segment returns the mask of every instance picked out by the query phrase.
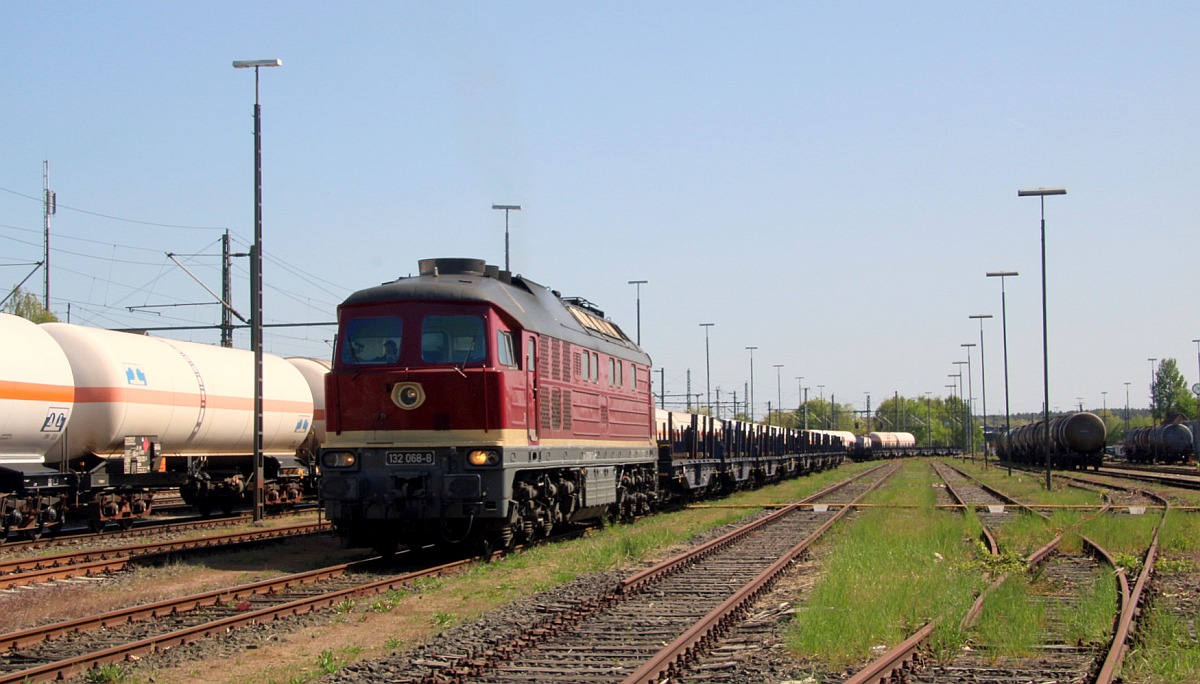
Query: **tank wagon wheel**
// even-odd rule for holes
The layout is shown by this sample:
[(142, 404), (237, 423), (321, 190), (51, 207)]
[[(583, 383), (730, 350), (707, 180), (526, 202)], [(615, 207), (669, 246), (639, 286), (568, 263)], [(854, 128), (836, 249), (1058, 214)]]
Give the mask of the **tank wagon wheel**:
[(211, 517), (213, 510), (213, 504), (208, 500), (196, 503), (196, 508), (201, 517), (206, 518)]
[(88, 522), (88, 527), (93, 533), (100, 534), (104, 532), (106, 525), (105, 521), (96, 517), (89, 517)]
[(134, 518), (122, 518), (118, 520), (118, 524), (119, 528), (123, 531), (127, 531), (131, 529), (134, 522)]
[(24, 536), (30, 541), (36, 541), (40, 539), (45, 531), (44, 524), (40, 523), (35, 527), (24, 531)]

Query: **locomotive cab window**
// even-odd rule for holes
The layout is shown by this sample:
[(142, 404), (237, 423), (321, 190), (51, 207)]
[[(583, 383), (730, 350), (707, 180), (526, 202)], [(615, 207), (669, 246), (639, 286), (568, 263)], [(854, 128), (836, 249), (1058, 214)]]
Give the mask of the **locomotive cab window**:
[(382, 316), (353, 319), (347, 322), (342, 337), (341, 362), (350, 365), (376, 365), (396, 362), (400, 355), (403, 324), (401, 318), (394, 316)]
[(513, 348), (513, 340), (510, 332), (502, 330), (497, 331), (497, 364), (509, 367), (515, 367), (516, 363)]
[(421, 337), (422, 343), (421, 356), (424, 363), (451, 363), (455, 364), (476, 363), (484, 360), (486, 351), (483, 320), (480, 316), (461, 315), (457, 316), (428, 316), (423, 320)]

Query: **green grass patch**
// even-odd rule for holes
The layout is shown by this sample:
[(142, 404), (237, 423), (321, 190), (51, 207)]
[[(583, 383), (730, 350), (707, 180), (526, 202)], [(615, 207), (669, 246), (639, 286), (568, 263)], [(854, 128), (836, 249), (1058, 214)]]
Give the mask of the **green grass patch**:
[(1145, 618), (1140, 634), (1141, 641), (1126, 658), (1121, 671), (1121, 677), (1125, 681), (1147, 684), (1182, 684), (1200, 681), (1200, 645), (1189, 632), (1188, 626), (1175, 612), (1156, 603)]
[(1029, 585), (1024, 574), (1015, 574), (985, 599), (981, 619), (970, 633), (970, 641), (977, 647), (986, 647), (993, 657), (1026, 657), (1032, 654), (1039, 644), (1046, 620), (1043, 604), (1031, 601)]
[(935, 649), (956, 649), (961, 641), (956, 625), (985, 583), (977, 568), (975, 539), (965, 517), (935, 510), (934, 473), (918, 461), (911, 461), (869, 500), (873, 503), (918, 501), (918, 508), (870, 508), (859, 514), (857, 520), (833, 529), (822, 575), (805, 605), (800, 608), (784, 639), (790, 651), (799, 657), (820, 659), (834, 666), (846, 666), (871, 657), (874, 648), (894, 646), (934, 618), (947, 615), (934, 636)]

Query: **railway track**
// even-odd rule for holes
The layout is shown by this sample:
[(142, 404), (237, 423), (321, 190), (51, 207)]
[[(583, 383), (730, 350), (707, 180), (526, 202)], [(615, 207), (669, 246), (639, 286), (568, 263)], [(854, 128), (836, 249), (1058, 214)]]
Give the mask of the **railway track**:
[[(896, 469), (896, 464), (880, 466), (660, 564), (625, 579), (609, 590), (545, 607), (543, 618), (514, 627), (514, 633), (479, 635), (467, 641), (457, 640), (450, 649), (427, 651), (398, 670), (389, 670), (387, 681), (489, 682), (536, 681), (657, 681), (681, 671), (686, 661), (721, 641), (721, 637), (737, 620), (737, 616), (771, 585), (818, 536)], [(383, 676), (378, 670), (371, 670), (371, 677)]]
[[(89, 531), (44, 536), (36, 540), (12, 541), (0, 545), (0, 557), (8, 557), (58, 547), (78, 547), (88, 545), (111, 545), (114, 541), (161, 535), (184, 534), (194, 531), (248, 524), (254, 520), (251, 512), (224, 517), (208, 517), (196, 516), (183, 519), (160, 520), (148, 519), (125, 530), (117, 529), (98, 533)], [(268, 520), (310, 514), (316, 509), (307, 507), (288, 510), (267, 516)]]
[(275, 528), (267, 528), (248, 532), (211, 536), (192, 539), (134, 545), (96, 550), (87, 550), (33, 558), (14, 559), (0, 562), (0, 589), (7, 589), (55, 580), (113, 572), (123, 569), (131, 564), (167, 554), (202, 549), (224, 548), (237, 545), (313, 534), (329, 530), (328, 523), (315, 523)]
[(472, 558), (379, 579), (380, 557), (364, 560), (230, 588), (121, 609), (98, 615), (0, 635), (0, 684), (46, 681), (77, 676), (91, 667), (128, 660), (227, 632), (231, 629), (322, 609), (359, 597), (380, 594), (407, 586), (419, 580), (461, 571), (480, 559)]
[[(943, 684), (980, 681), (1017, 684), (1034, 681), (1075, 682), (1111, 682), (1124, 655), (1138, 601), (1149, 576), (1150, 567), (1146, 567), (1131, 591), (1123, 572), (1116, 572), (1117, 582), (1116, 628), (1106, 643), (1094, 641), (1082, 642), (1072, 631), (1073, 611), (1081, 596), (1092, 591), (1115, 570), (1115, 563), (1109, 553), (1085, 537), (1079, 552), (1064, 551), (1060, 546), (1061, 536), (1029, 558), (1030, 569), (1039, 568), (1031, 601), (1040, 605), (1044, 618), (1040, 643), (1030, 656), (1000, 656), (989, 644), (974, 644), (972, 648), (959, 651), (951, 661), (935, 663), (912, 672), (912, 662), (918, 659), (919, 644), (932, 629), (928, 627), (869, 667), (851, 682), (882, 682), (894, 674), (913, 684)], [(1145, 510), (1147, 506), (1161, 503), (1165, 512), (1166, 502), (1146, 492), (1106, 485), (1105, 497), (1110, 503), (1100, 512)], [(946, 480), (948, 486), (962, 502), (1002, 495), (958, 471), (942, 466), (935, 466)], [(982, 603), (982, 597), (963, 622), (964, 629), (971, 625)], [(1147, 553), (1147, 565), (1152, 567), (1157, 544), (1155, 539)], [(998, 587), (1003, 578), (989, 587), (989, 592)], [(985, 528), (998, 521), (985, 521)]]

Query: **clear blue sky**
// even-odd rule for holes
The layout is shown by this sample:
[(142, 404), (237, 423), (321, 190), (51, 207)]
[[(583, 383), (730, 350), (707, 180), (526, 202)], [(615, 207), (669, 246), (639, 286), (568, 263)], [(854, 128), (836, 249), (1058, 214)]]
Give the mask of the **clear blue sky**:
[[(262, 71), (267, 322), (332, 321), (337, 303), (354, 290), (414, 272), (418, 258), (467, 255), (502, 264), (504, 215), (492, 203), (522, 204), (511, 216), (513, 270), (555, 289), (592, 300), (635, 336), (635, 280), (642, 280), (642, 339), (674, 394), (705, 391), (704, 322), (711, 322), (711, 382), (725, 401), (749, 381), (749, 346), (753, 346), (758, 413), (771, 401), (796, 406), (799, 382), (861, 407), (894, 393), (940, 395), (980, 329), (969, 314), (995, 314), (985, 325), (988, 410), (1003, 411), (999, 282), (985, 271), (1019, 270), (1007, 283), (1010, 384), (1013, 411), (1040, 410), (1042, 362), (1038, 200), (1017, 197), (1018, 188), (1065, 186), (1070, 194), (1046, 200), (1051, 408), (1115, 406), (1148, 404), (1149, 357), (1175, 357), (1190, 383), (1197, 381), (1197, 226), (1200, 6), (1192, 2), (1131, 3), (637, 2), (589, 3), (9, 2), (0, 7), (0, 282), (6, 290), (26, 275), (42, 254), (42, 160), (60, 204), (52, 225), (51, 309), (77, 323), (108, 327), (216, 323), (215, 305), (129, 312), (126, 307), (210, 301), (207, 294), (163, 254), (216, 254), (225, 228), (243, 251), (253, 236), (253, 72), (231, 68), (234, 59), (281, 58), (284, 67)], [(268, 330), (268, 352), (327, 357), (332, 328)], [(180, 257), (210, 288), (219, 288), (218, 258)], [(247, 263), (239, 259), (234, 304), (248, 316)], [(973, 396), (982, 395), (977, 347)], [(181, 335), (215, 343), (215, 331)], [(26, 286), (41, 294), (40, 272)]]

